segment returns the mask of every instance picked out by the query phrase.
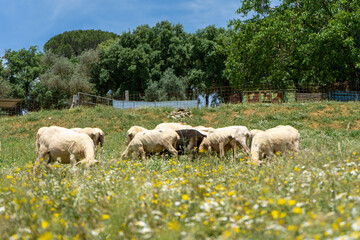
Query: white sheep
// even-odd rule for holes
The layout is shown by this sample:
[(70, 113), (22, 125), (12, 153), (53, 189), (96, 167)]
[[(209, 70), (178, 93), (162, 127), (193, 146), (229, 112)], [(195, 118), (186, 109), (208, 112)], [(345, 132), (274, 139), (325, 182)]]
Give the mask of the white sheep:
[(105, 135), (103, 131), (99, 128), (93, 128), (88, 127), (84, 128), (72, 128), (70, 129), (79, 133), (83, 133), (88, 135), (93, 141), (95, 146), (95, 153), (96, 153), (98, 149), (98, 145), (100, 145), (100, 156), (104, 155), (103, 154), (103, 147)]
[(40, 167), (40, 163), (44, 161), (48, 155), (49, 158), (46, 165), (47, 166), (56, 161), (58, 161), (63, 164), (67, 164), (71, 163), (74, 167), (80, 163), (85, 163), (85, 166), (88, 167), (93, 164), (98, 162), (95, 158), (95, 148), (93, 140), (86, 134), (76, 132), (72, 130), (60, 127), (55, 126), (51, 126), (51, 127), (39, 129), (40, 133), (37, 140), (38, 154), (34, 168), (34, 173), (37, 174), (38, 167)]
[(195, 129), (206, 135), (207, 135), (215, 131), (215, 129), (211, 127), (200, 126), (197, 126), (193, 128)]
[(262, 131), (260, 132), (259, 132), (254, 136), (252, 140), (251, 151), (251, 161), (259, 165), (259, 164), (263, 163), (261, 160), (267, 157), (269, 159), (273, 158), (274, 151), (269, 136), (266, 132)]
[(284, 153), (288, 151), (293, 151), (298, 152), (300, 148), (300, 140), (301, 140), (299, 132), (291, 126), (287, 125), (287, 126), (280, 125), (276, 127), (266, 130), (267, 131), (257, 133), (254, 137), (252, 141), (251, 150), (251, 157), (252, 161), (260, 163), (262, 159), (267, 158), (270, 160), (276, 152), (280, 153)]
[(162, 124), (158, 124), (154, 129), (171, 129), (175, 131), (177, 130), (186, 129), (193, 129), (193, 127), (192, 126), (180, 123), (160, 123)]
[(251, 129), (253, 130), (250, 130), (249, 143), (249, 147), (251, 148), (252, 141), (255, 135), (260, 132), (264, 132), (261, 130), (255, 129)]
[(229, 127), (219, 128), (212, 132), (204, 139), (199, 148), (200, 152), (205, 151), (211, 149), (220, 154), (220, 159), (225, 156), (225, 152), (229, 150), (229, 149), (233, 149), (233, 161), (235, 161), (236, 155), (236, 149), (238, 144), (243, 147), (247, 153), (251, 152), (246, 144), (246, 142), (250, 135), (250, 133), (246, 127), (242, 126), (231, 126)]
[(147, 131), (147, 129), (140, 126), (132, 126), (127, 132), (127, 142), (124, 144), (127, 146), (135, 136), (137, 134), (140, 132), (145, 131)]
[(135, 135), (135, 136), (132, 140), (128, 145), (126, 149), (121, 156), (122, 159), (130, 157), (133, 152), (137, 153), (136, 154), (136, 159), (141, 153), (142, 159), (146, 159), (146, 153), (151, 153), (160, 152), (166, 149), (176, 157), (178, 156), (178, 152), (175, 148), (177, 140), (179, 139), (179, 135), (174, 131), (170, 129), (155, 129), (153, 130), (149, 130), (141, 132)]

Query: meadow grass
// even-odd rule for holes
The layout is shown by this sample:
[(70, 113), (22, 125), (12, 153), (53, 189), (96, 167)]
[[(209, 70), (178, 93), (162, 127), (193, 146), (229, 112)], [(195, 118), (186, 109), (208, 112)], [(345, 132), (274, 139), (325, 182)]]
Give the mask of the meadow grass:
[[(0, 159), (0, 239), (242, 239), (360, 239), (360, 103), (321, 102), (314, 103), (226, 105), (209, 109), (192, 109), (193, 117), (182, 120), (188, 124), (220, 127), (232, 125), (242, 125), (252, 129), (265, 129), (280, 125), (290, 124), (298, 129), (301, 135), (301, 152), (275, 157), (272, 162), (259, 167), (249, 164), (245, 152), (240, 152), (236, 162), (231, 161), (231, 154), (223, 161), (208, 154), (199, 159), (192, 160), (183, 155), (179, 158), (154, 156), (148, 162), (135, 159), (120, 160), (120, 155), (125, 148), (126, 130), (136, 124), (152, 130), (158, 123), (174, 121), (166, 116), (174, 109), (168, 108), (147, 108), (128, 110), (117, 110), (110, 107), (79, 108), (59, 111), (42, 111), (19, 117), (0, 118), (0, 140), (2, 144)], [(67, 165), (53, 165), (51, 171), (44, 170), (35, 178), (32, 173), (35, 156), (35, 135), (39, 127), (51, 125), (67, 127), (101, 127), (105, 133), (105, 154), (101, 164), (87, 170), (81, 167), (75, 170)]]

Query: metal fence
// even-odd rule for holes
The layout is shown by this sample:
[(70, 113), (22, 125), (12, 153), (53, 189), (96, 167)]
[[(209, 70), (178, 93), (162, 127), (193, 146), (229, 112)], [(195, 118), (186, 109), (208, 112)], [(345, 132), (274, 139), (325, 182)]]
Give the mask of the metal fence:
[(143, 94), (124, 94), (113, 99), (109, 98), (98, 97), (93, 95), (78, 93), (78, 104), (85, 105), (104, 104), (111, 105), (115, 108), (125, 109), (150, 106), (151, 107), (157, 107), (166, 106), (176, 108), (182, 107), (183, 108), (196, 107), (200, 108), (205, 107), (214, 107), (228, 103), (281, 103), (292, 102), (315, 101), (331, 100), (338, 101), (360, 101), (360, 91), (347, 91), (340, 87), (331, 87), (313, 86), (299, 87), (296, 89), (282, 89), (264, 85), (256, 88), (252, 87), (235, 88), (227, 87), (216, 87), (208, 89), (189, 89), (183, 98), (176, 98), (172, 96), (181, 96), (176, 92), (168, 94), (167, 99), (163, 101), (149, 101), (146, 99), (156, 99), (156, 96), (150, 96)]
[(159, 107), (164, 106), (176, 108), (205, 107), (215, 107), (222, 104), (233, 103), (278, 103), (327, 100), (342, 101), (360, 101), (360, 91), (352, 89), (346, 84), (338, 84), (330, 87), (313, 85), (301, 86), (294, 88), (283, 88), (276, 86), (269, 85), (253, 86), (243, 86), (238, 88), (224, 87), (215, 87), (208, 89), (188, 89), (184, 95), (177, 92), (169, 93), (165, 96), (156, 96), (141, 94), (133, 94), (125, 93), (119, 96), (114, 96), (104, 97), (83, 93), (79, 93), (73, 96), (73, 99), (59, 99), (50, 96), (30, 96), (26, 99), (17, 102), (14, 106), (0, 105), (0, 115), (21, 115), (31, 111), (37, 111), (41, 109), (59, 109), (68, 108), (80, 105), (93, 106), (100, 104), (107, 105), (122, 109), (151, 106), (152, 107)]

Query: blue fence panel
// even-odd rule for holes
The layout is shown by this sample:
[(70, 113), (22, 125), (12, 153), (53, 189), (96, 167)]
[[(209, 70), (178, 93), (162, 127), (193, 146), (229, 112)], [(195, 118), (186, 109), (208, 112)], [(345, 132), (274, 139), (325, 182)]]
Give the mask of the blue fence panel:
[(360, 92), (354, 91), (330, 91), (329, 94), (329, 100), (342, 101), (359, 101), (360, 99)]
[(190, 108), (197, 107), (198, 103), (197, 100), (193, 100), (175, 101), (168, 101), (154, 102), (134, 101), (123, 101), (113, 100), (113, 106), (114, 108), (123, 109), (133, 108), (146, 107), (172, 107), (177, 108), (181, 107), (186, 108)]

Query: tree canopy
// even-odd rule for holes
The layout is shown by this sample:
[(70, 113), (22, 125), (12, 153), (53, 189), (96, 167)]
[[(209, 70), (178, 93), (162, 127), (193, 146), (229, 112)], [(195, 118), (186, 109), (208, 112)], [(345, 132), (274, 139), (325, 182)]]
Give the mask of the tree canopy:
[(41, 65), (41, 60), (42, 54), (36, 46), (32, 46), (28, 49), (22, 49), (18, 51), (14, 51), (10, 49), (6, 51), (4, 56), (6, 67), (2, 71), (3, 78), (11, 84), (12, 88), (12, 96), (19, 98), (26, 98), (29, 94), (31, 90), (32, 85), (37, 81), (43, 69)]
[(119, 38), (117, 34), (111, 32), (107, 32), (99, 30), (75, 30), (73, 31), (68, 31), (57, 35), (51, 38), (45, 43), (44, 48), (45, 52), (51, 51), (56, 54), (62, 56), (69, 58), (73, 56), (78, 56), (85, 50), (95, 49), (101, 43), (110, 39), (114, 39)]
[(232, 34), (227, 40), (227, 47), (226, 74), (233, 86), (238, 86), (252, 84), (262, 84), (267, 83), (280, 86), (295, 86), (307, 84), (329, 85), (335, 82), (342, 82), (347, 81), (359, 89), (360, 51), (359, 33), (360, 23), (360, 6), (356, 0), (310, 2), (305, 0), (285, 0), (272, 9), (268, 0), (244, 0), (242, 6), (237, 12), (250, 18), (244, 21), (234, 20), (230, 23)]
[(223, 29), (217, 29), (212, 25), (194, 34), (185, 33), (181, 24), (174, 25), (167, 21), (163, 21), (158, 23), (152, 28), (147, 25), (143, 25), (138, 27), (132, 32), (123, 33), (119, 38), (119, 40), (98, 48), (99, 54), (99, 61), (92, 79), (92, 81), (98, 90), (102, 95), (110, 91), (117, 94), (122, 95), (125, 90), (129, 90), (132, 93), (144, 93), (150, 84), (158, 82), (163, 76), (164, 72), (168, 69), (172, 69), (173, 73), (176, 77), (184, 79), (187, 88), (192, 87), (202, 87), (207, 88), (216, 85), (229, 85), (223, 73), (225, 67), (224, 62), (226, 56), (223, 52), (219, 50), (220, 43), (220, 36), (226, 31)]

